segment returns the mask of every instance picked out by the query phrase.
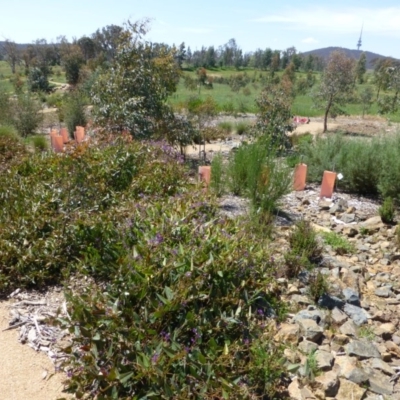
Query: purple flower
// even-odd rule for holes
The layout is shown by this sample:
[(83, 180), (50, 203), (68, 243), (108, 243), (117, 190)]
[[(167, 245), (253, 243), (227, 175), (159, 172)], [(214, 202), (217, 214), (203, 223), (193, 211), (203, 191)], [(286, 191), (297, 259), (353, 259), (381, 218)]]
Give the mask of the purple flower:
[(154, 364), (158, 362), (159, 358), (160, 355), (157, 353), (155, 353), (151, 358), (151, 362)]

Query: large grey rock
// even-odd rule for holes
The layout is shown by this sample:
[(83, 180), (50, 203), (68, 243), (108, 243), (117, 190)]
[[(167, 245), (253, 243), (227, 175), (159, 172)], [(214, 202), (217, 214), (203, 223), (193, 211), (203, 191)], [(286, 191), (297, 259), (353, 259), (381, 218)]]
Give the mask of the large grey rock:
[(382, 395), (391, 395), (393, 392), (393, 384), (390, 380), (390, 377), (385, 375), (381, 371), (367, 367), (363, 369), (368, 375), (369, 386), (369, 390), (375, 393)]
[(342, 293), (346, 302), (352, 305), (358, 306), (359, 308), (360, 304), (360, 300), (359, 293), (353, 289), (351, 288), (347, 288), (343, 289)]
[(379, 370), (388, 375), (391, 377), (395, 372), (391, 366), (382, 360), (377, 358), (373, 358), (371, 362), (371, 367), (374, 369)]
[(365, 310), (359, 307), (349, 304), (345, 304), (344, 308), (343, 306), (343, 311), (353, 320), (356, 325), (360, 326), (366, 323), (371, 317)]
[(314, 342), (318, 342), (318, 341), (322, 336), (323, 332), (323, 328), (319, 326), (318, 325), (314, 320), (310, 319), (300, 319), (298, 322), (299, 327), (300, 325), (300, 330), (305, 339)]
[(353, 340), (345, 346), (346, 351), (349, 356), (355, 356), (360, 360), (364, 359), (373, 358), (381, 358), (381, 355), (377, 347), (371, 342), (366, 342), (358, 340)]

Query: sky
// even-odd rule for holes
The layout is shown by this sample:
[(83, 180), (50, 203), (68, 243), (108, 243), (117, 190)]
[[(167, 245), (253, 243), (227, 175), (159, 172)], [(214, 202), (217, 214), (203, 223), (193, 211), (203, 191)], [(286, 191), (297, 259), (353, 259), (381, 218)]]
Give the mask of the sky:
[(336, 46), (355, 49), (363, 26), (361, 50), (366, 50), (400, 59), (400, 0), (336, 0), (332, 1), (320, 0), (219, 0), (25, 0), (0, 0), (0, 40), (9, 39), (19, 43), (29, 43), (43, 38), (50, 42), (56, 41), (58, 36), (65, 35), (69, 40), (94, 33), (97, 29), (111, 24), (122, 25), (128, 20), (135, 21), (146, 18), (150, 19), (150, 30), (146, 38), (152, 41), (178, 45), (183, 42), (193, 50), (214, 45), (216, 48), (234, 38), (241, 49), (246, 52), (268, 48), (283, 50), (293, 45), (300, 52), (331, 46)]

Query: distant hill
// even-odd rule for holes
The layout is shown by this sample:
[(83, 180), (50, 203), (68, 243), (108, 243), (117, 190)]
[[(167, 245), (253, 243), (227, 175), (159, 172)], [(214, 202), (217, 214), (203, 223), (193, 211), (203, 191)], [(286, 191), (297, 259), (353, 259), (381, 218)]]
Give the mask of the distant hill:
[(327, 48), (316, 49), (311, 51), (300, 53), (305, 56), (309, 54), (316, 55), (324, 59), (327, 59), (332, 51), (336, 51), (337, 50), (341, 51), (345, 53), (347, 57), (350, 57), (358, 60), (361, 54), (361, 53), (365, 52), (367, 61), (367, 69), (374, 69), (374, 60), (385, 58), (395, 59), (392, 57), (388, 57), (375, 53), (367, 51), (347, 49), (348, 48), (334, 47), (325, 47)]

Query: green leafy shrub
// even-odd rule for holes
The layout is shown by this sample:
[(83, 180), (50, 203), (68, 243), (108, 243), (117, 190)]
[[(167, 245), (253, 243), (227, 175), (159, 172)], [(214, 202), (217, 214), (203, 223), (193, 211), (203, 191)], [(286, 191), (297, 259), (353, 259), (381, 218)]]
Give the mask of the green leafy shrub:
[[(266, 289), (272, 280), (274, 265), (264, 245), (234, 221), (217, 217), (217, 208), (195, 194), (187, 193), (178, 197), (161, 200), (156, 196), (137, 201), (124, 211), (125, 222), (118, 225), (112, 224), (120, 233), (122, 248), (128, 248), (116, 267), (104, 266), (106, 281), (100, 285), (91, 285), (79, 296), (69, 295), (71, 321), (62, 321), (74, 337), (69, 360), (71, 381), (68, 388), (76, 393), (91, 392), (93, 396), (121, 398), (159, 398), (167, 396), (179, 399), (247, 398), (268, 394), (273, 396), (283, 373), (282, 352), (265, 332), (264, 324), (269, 318), (280, 315), (281, 303)], [(81, 268), (87, 268), (93, 263), (85, 260)], [(97, 238), (100, 233), (97, 229), (91, 234)]]
[(326, 244), (330, 245), (338, 254), (351, 254), (355, 252), (355, 249), (353, 245), (344, 237), (334, 232), (326, 232), (322, 234), (324, 240)]
[(13, 104), (12, 118), (12, 122), (21, 136), (26, 137), (34, 133), (37, 129), (41, 123), (43, 119), (43, 114), (41, 113), (42, 107), (40, 103), (36, 100), (29, 94), (21, 94)]
[(0, 126), (0, 172), (3, 172), (9, 169), (14, 165), (20, 162), (27, 153), (26, 147), (19, 136), (14, 127), (10, 126)]
[[(139, 198), (157, 194), (161, 198), (174, 195), (181, 190), (185, 179), (180, 159), (170, 147), (164, 144), (144, 145), (136, 143), (127, 144), (117, 142), (102, 148), (80, 147), (72, 153), (60, 157), (51, 153), (33, 155), (18, 160), (8, 174), (0, 175), (0, 186), (2, 190), (0, 201), (0, 293), (6, 292), (17, 286), (39, 286), (49, 282), (59, 282), (63, 274), (76, 270), (78, 261), (85, 259), (89, 263), (88, 272), (99, 277), (108, 273), (109, 269), (118, 268), (118, 260), (125, 255), (121, 237), (116, 228), (122, 223), (124, 204)], [(14, 157), (14, 152), (8, 147), (7, 157)]]
[(393, 199), (389, 197), (386, 197), (382, 205), (379, 209), (379, 214), (381, 218), (382, 222), (390, 224), (394, 222), (395, 214), (395, 209), (393, 201)]
[(254, 211), (261, 210), (264, 212), (272, 212), (276, 210), (279, 204), (280, 199), (290, 190), (290, 174), (288, 169), (277, 157), (278, 152), (277, 147), (273, 146), (270, 139), (265, 137), (253, 143), (243, 145), (238, 148), (230, 159), (228, 168), (229, 182), (232, 192), (237, 195), (246, 194), (251, 200)]

